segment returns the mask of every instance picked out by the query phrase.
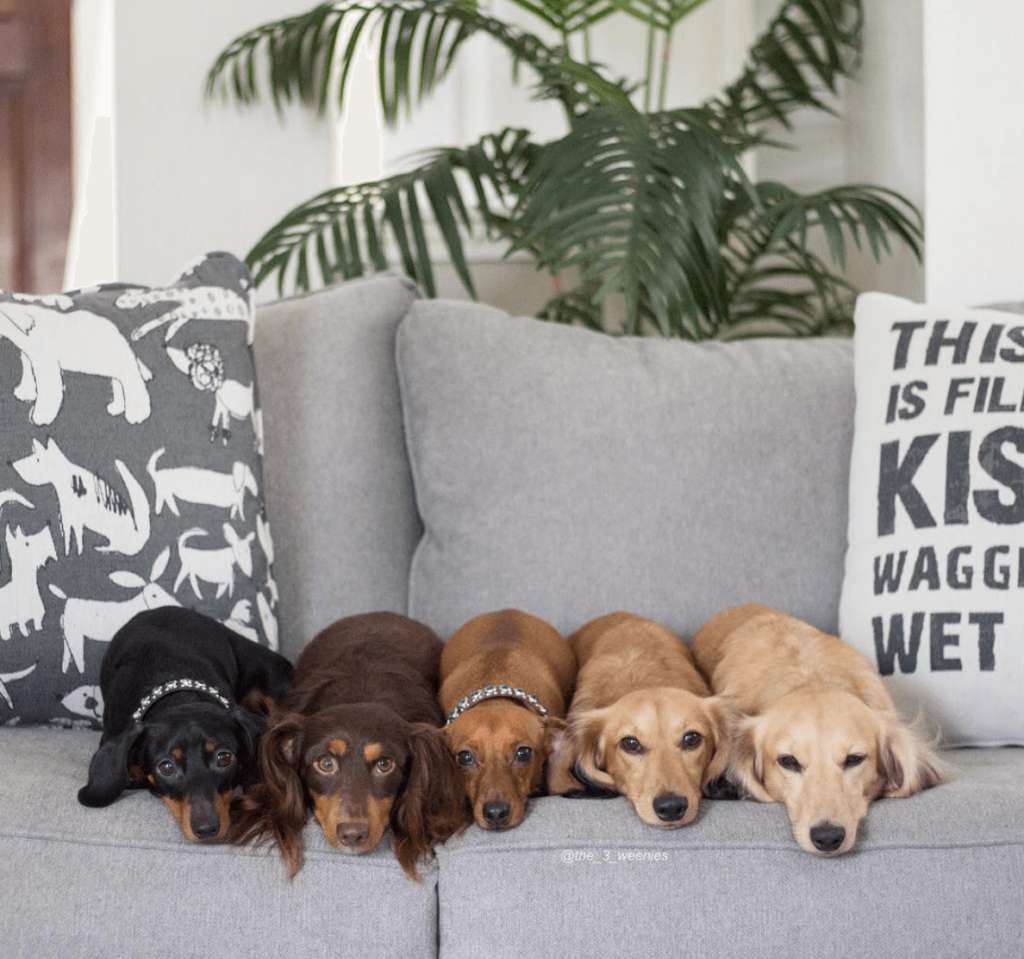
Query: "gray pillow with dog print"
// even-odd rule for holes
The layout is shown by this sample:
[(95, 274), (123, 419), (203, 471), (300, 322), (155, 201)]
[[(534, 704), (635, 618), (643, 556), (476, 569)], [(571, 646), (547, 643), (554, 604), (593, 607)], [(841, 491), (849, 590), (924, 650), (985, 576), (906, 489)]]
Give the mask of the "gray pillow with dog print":
[(39, 723), (99, 726), (103, 706), (98, 684), (101, 660), (114, 633), (138, 611), (170, 604), (191, 606), (223, 622), (254, 641), (276, 648), (278, 635), (272, 539), (262, 500), (261, 424), (251, 347), (254, 321), (254, 290), (245, 266), (233, 256), (217, 252), (198, 260), (170, 288), (158, 290), (118, 284), (45, 297), (0, 292), (0, 724)]

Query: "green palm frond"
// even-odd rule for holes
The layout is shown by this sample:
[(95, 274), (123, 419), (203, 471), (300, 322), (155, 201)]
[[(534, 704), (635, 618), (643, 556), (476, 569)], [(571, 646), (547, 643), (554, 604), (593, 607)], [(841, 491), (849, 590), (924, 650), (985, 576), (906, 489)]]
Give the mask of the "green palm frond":
[(591, 282), (557, 294), (550, 299), (538, 313), (539, 318), (558, 324), (582, 326), (597, 331), (605, 331), (604, 314), (601, 303), (597, 301), (598, 285)]
[[(207, 95), (232, 96), (243, 105), (259, 100), (264, 81), (277, 107), (296, 100), (324, 111), (332, 97), (343, 103), (361, 37), (372, 37), (376, 50), (379, 96), (385, 121), (395, 125), (402, 108), (409, 110), (431, 92), (449, 72), (458, 51), (469, 37), (477, 33), (489, 36), (510, 54), (514, 64), (525, 63), (535, 71), (546, 94), (560, 99), (571, 116), (602, 103), (617, 102), (628, 98), (622, 89), (585, 64), (575, 62), (562, 47), (549, 46), (533, 34), (508, 25), (479, 11), (475, 0), (382, 0), (375, 2), (347, 2), (321, 3), (310, 12), (260, 26), (236, 38), (219, 56), (207, 76)], [(262, 83), (258, 63), (265, 61), (265, 77)], [(347, 22), (350, 28), (344, 43), (342, 30)]]
[(613, 0), (615, 6), (636, 19), (662, 31), (670, 31), (689, 15), (705, 4), (708, 0)]
[(601, 303), (614, 292), (624, 296), (626, 307), (626, 333), (650, 326), (666, 335), (704, 335), (727, 315), (724, 278), (716, 256), (718, 220), (726, 196), (745, 189), (747, 180), (734, 151), (711, 126), (702, 111), (684, 110), (652, 115), (608, 108), (592, 111), (563, 139), (545, 147), (537, 160), (520, 204), (519, 219), (523, 234), (515, 248), (532, 248), (542, 265), (555, 272), (577, 267), (583, 283), (596, 285), (595, 301)]
[(529, 12), (563, 35), (567, 35), (588, 29), (605, 19), (616, 11), (619, 0), (511, 0), (519, 7)]
[(474, 202), (485, 225), (497, 223), (511, 188), (522, 175), (535, 149), (526, 130), (509, 129), (486, 137), (470, 148), (447, 148), (432, 152), (415, 169), (380, 180), (327, 190), (292, 211), (263, 235), (246, 257), (257, 284), (275, 275), (280, 293), (290, 288), (303, 292), (319, 284), (362, 276), (367, 269), (387, 270), (390, 244), (397, 248), (405, 272), (423, 286), (428, 295), (435, 295), (435, 283), (426, 223), (430, 212), (460, 280), (471, 293), (473, 286), (462, 239), (474, 232), (470, 207)]
[(779, 11), (751, 49), (745, 69), (739, 78), (707, 104), (727, 125), (745, 128), (756, 127), (773, 120), (789, 127), (789, 115), (800, 106), (831, 110), (824, 98), (826, 91), (834, 93), (841, 78), (850, 76), (858, 64), (863, 28), (863, 0), (784, 0)]
[[(755, 186), (756, 203), (747, 195), (739, 195), (723, 208), (720, 232), (729, 275), (730, 327), (733, 336), (743, 329), (757, 331), (765, 320), (776, 322), (792, 334), (810, 335), (829, 327), (842, 326), (850, 322), (856, 290), (843, 276), (851, 243), (860, 250), (866, 247), (878, 261), (891, 250), (892, 238), (897, 238), (921, 258), (922, 226), (917, 210), (898, 193), (874, 186), (848, 185), (804, 195), (776, 182), (766, 182)], [(830, 264), (814, 250), (817, 237), (823, 235)]]

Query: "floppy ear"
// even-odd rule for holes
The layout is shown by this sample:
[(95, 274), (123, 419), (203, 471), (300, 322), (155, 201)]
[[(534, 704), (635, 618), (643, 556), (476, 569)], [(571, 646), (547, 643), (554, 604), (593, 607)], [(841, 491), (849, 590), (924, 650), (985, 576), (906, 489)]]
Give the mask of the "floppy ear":
[(882, 777), (882, 795), (893, 798), (904, 798), (944, 782), (948, 777), (948, 770), (933, 748), (923, 737), (915, 724), (908, 726), (895, 714), (887, 714), (882, 719), (883, 729), (879, 742), (879, 771)]
[(772, 797), (766, 792), (764, 781), (762, 746), (760, 742), (759, 730), (760, 718), (755, 716), (741, 716), (733, 722), (733, 730), (729, 745), (730, 755), (727, 770), (727, 776), (732, 779), (752, 798), (761, 802), (773, 802)]
[(286, 865), (289, 878), (293, 878), (301, 868), (303, 859), (303, 831), (307, 816), (305, 791), (299, 772), (303, 726), (302, 716), (282, 713), (260, 737), (258, 750), (261, 781), (250, 789), (236, 805), (237, 820), (233, 820), (231, 841), (240, 844), (269, 839), (276, 844)]
[(429, 854), (434, 846), (458, 832), (468, 824), (470, 816), (463, 776), (441, 731), (425, 724), (415, 724), (409, 740), (411, 756), (408, 776), (392, 816), (395, 855), (403, 869), (410, 878), (418, 880), (416, 865), (419, 860)]
[(130, 784), (129, 765), (131, 754), (144, 731), (143, 724), (136, 723), (126, 730), (102, 744), (95, 753), (90, 763), (87, 784), (78, 791), (78, 801), (86, 807), (104, 807), (113, 803)]
[(592, 709), (578, 714), (572, 721), (569, 727), (569, 735), (575, 746), (574, 773), (583, 780), (583, 785), (618, 793), (613, 779), (604, 768), (604, 754), (606, 746), (603, 735), (606, 716), (606, 709)]
[(241, 743), (244, 749), (244, 757), (245, 761), (241, 769), (241, 782), (242, 786), (254, 783), (258, 778), (258, 745), (265, 728), (265, 718), (242, 706), (236, 705), (232, 711), (232, 716), (238, 726)]
[(740, 718), (738, 711), (730, 702), (720, 697), (709, 697), (703, 701), (711, 723), (714, 742), (714, 750), (702, 779), (702, 788), (726, 776), (733, 751), (733, 743), (734, 729)]

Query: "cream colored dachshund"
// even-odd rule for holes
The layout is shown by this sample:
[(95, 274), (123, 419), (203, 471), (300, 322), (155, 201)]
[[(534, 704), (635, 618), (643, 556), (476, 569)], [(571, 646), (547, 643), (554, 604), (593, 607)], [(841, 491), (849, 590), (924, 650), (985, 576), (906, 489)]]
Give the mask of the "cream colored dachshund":
[(824, 857), (848, 852), (856, 842), (858, 827), (873, 800), (883, 797), (907, 797), (944, 781), (945, 769), (930, 745), (901, 719), (887, 690), (867, 659), (844, 642), (786, 614), (752, 603), (715, 615), (696, 635), (692, 648), (696, 662), (716, 694), (731, 702), (742, 715), (735, 723), (728, 777), (758, 801), (784, 804), (796, 839), (801, 848)]
[(591, 621), (569, 638), (579, 665), (576, 690), (569, 712), (567, 731), (558, 738), (548, 767), (548, 789), (555, 794), (571, 794), (589, 786), (626, 796), (644, 823), (666, 829), (687, 825), (697, 817), (703, 785), (725, 773), (730, 728), (721, 701), (712, 698), (683, 641), (663, 626), (621, 611)]

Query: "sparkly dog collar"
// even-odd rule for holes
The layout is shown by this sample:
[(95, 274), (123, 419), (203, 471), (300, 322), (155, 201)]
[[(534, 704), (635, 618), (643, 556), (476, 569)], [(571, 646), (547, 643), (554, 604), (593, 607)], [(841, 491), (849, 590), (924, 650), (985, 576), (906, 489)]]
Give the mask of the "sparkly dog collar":
[(217, 688), (197, 680), (185, 678), (166, 682), (153, 688), (140, 702), (137, 709), (133, 712), (132, 717), (133, 722), (140, 722), (152, 706), (159, 700), (173, 693), (184, 691), (191, 691), (205, 694), (213, 698), (226, 710), (231, 710), (231, 703)]
[(445, 726), (450, 725), (464, 713), (471, 708), (486, 700), (502, 698), (516, 700), (534, 711), (542, 717), (546, 717), (549, 711), (536, 696), (520, 688), (511, 686), (507, 684), (491, 684), (474, 690), (459, 700), (447, 716)]

